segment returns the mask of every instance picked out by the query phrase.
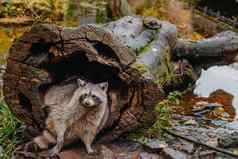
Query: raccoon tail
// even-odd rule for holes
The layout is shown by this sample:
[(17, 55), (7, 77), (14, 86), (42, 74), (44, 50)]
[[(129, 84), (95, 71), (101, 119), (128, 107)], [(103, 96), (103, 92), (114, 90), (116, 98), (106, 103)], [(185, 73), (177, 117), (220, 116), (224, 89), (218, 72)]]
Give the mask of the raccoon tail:
[(48, 149), (50, 145), (55, 144), (56, 144), (56, 139), (49, 131), (45, 130), (44, 130), (42, 134), (43, 135), (38, 136), (33, 139), (34, 143), (36, 143), (39, 147), (41, 149)]

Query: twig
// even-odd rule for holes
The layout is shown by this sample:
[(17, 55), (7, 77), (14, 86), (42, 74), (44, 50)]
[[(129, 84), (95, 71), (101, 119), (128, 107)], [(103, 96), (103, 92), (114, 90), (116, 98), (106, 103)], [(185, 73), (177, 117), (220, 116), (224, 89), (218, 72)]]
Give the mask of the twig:
[(216, 147), (203, 143), (199, 141), (197, 141), (193, 139), (186, 137), (173, 131), (167, 129), (163, 129), (164, 133), (165, 131), (166, 133), (177, 137), (190, 142), (203, 146), (218, 152), (228, 155), (233, 157), (238, 158), (238, 155), (235, 154), (231, 152), (221, 148)]

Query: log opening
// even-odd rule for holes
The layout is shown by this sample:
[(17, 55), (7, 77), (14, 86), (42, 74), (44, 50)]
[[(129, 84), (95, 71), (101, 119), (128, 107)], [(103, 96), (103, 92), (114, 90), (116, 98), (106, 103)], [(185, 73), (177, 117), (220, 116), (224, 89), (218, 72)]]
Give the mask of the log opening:
[(44, 64), (41, 69), (44, 69), (50, 74), (52, 82), (52, 84), (58, 84), (68, 79), (74, 79), (78, 77), (94, 83), (98, 83), (106, 81), (110, 83), (110, 87), (115, 88), (117, 88), (121, 86), (123, 82), (118, 76), (119, 70), (116, 68), (101, 64), (96, 61), (91, 61), (91, 63), (87, 57), (86, 57), (84, 53), (83, 53), (79, 51), (71, 54), (65, 57), (65, 56), (57, 60), (56, 62)]

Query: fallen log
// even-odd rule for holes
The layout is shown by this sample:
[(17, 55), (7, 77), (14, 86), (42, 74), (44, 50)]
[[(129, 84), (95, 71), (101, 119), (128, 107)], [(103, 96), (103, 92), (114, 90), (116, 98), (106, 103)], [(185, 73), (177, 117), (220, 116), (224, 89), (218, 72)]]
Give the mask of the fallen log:
[[(79, 76), (94, 83), (107, 81), (109, 84), (110, 116), (106, 125), (98, 138), (102, 141), (110, 141), (126, 132), (132, 131), (143, 125), (144, 120), (154, 120), (153, 108), (163, 97), (163, 91), (158, 83), (161, 72), (167, 71), (176, 72), (178, 68), (177, 64), (183, 66), (183, 69), (188, 69), (180, 62), (172, 61), (175, 56), (180, 59), (192, 57), (206, 56), (214, 52), (214, 56), (226, 56), (228, 52), (233, 52), (237, 51), (237, 46), (230, 41), (230, 36), (237, 38), (235, 33), (227, 34), (222, 33), (213, 38), (204, 41), (206, 45), (202, 42), (197, 42), (197, 45), (177, 38), (177, 31), (176, 26), (167, 22), (158, 20), (154, 18), (125, 17), (120, 20), (103, 25), (83, 25), (76, 28), (65, 28), (48, 24), (41, 24), (33, 26), (31, 30), (23, 34), (20, 38), (15, 41), (10, 50), (6, 72), (4, 75), (4, 87), (3, 89), (6, 101), (12, 110), (21, 120), (25, 122), (27, 128), (24, 134), (29, 140), (41, 133), (45, 126), (45, 120), (47, 116), (47, 110), (44, 110), (42, 98), (44, 94), (51, 86), (67, 81), (75, 81)], [(196, 47), (207, 47), (220, 46), (217, 52), (210, 49), (196, 49)], [(191, 52), (182, 52), (188, 48), (192, 48)], [(180, 78), (187, 77), (188, 74), (182, 74)], [(221, 45), (220, 41), (229, 46)], [(172, 67), (168, 66), (170, 62)]]
[(144, 68), (144, 62), (137, 62), (135, 54), (125, 46), (109, 31), (101, 27), (90, 25), (81, 26), (73, 29), (57, 27), (53, 25), (42, 24), (34, 26), (31, 30), (15, 41), (10, 50), (6, 72), (4, 76), (4, 92), (6, 101), (10, 106), (12, 110), (19, 118), (25, 122), (28, 127), (27, 129), (31, 137), (38, 135), (44, 127), (44, 123), (47, 113), (42, 109), (43, 103), (41, 98), (45, 91), (52, 85), (57, 84), (67, 79), (77, 76), (83, 77), (95, 83), (106, 81), (110, 83), (109, 97), (116, 93), (115, 101), (111, 101), (112, 105), (117, 108), (111, 108), (112, 119), (110, 125), (114, 127), (112, 133), (110, 133), (108, 138), (113, 138), (127, 131), (132, 130), (141, 124), (140, 120), (146, 110), (158, 103), (163, 94), (158, 85), (148, 80), (144, 74), (150, 75), (149, 71)]
[(182, 58), (200, 58), (219, 57), (223, 57), (227, 56), (228, 53), (233, 54), (238, 50), (238, 34), (235, 32), (229, 31), (225, 31), (220, 33), (219, 33), (214, 36), (213, 37), (197, 41), (191, 41), (180, 39), (177, 41), (175, 49), (173, 50), (174, 56), (176, 56)]

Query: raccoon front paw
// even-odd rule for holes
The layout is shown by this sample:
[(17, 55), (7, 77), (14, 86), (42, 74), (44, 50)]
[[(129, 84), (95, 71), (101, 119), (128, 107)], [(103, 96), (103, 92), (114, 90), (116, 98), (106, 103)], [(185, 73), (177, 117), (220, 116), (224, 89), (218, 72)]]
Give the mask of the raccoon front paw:
[(57, 156), (60, 151), (58, 147), (56, 146), (54, 147), (48, 151), (48, 153), (49, 157), (53, 157)]
[(87, 153), (90, 155), (94, 155), (98, 154), (98, 151), (94, 149), (93, 150), (91, 146), (89, 146), (85, 149), (87, 149)]

